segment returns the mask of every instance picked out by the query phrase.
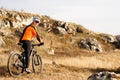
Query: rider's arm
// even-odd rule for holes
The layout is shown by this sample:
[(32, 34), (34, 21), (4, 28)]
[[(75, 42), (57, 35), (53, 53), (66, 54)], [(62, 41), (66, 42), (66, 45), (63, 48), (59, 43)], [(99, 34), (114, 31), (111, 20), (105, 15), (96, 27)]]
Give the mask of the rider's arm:
[(35, 36), (40, 43), (43, 43), (42, 40), (41, 40), (39, 35), (33, 27), (32, 32), (33, 36)]
[(37, 39), (40, 43), (42, 46), (44, 43), (38, 34), (37, 35)]
[(36, 35), (37, 40), (41, 43), (40, 37), (37, 32), (37, 37)]

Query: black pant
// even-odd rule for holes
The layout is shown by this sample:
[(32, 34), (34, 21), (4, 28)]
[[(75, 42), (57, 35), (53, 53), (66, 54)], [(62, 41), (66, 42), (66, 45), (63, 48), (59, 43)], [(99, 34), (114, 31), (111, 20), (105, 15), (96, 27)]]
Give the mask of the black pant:
[(27, 40), (24, 40), (20, 42), (23, 43), (23, 46), (22, 46), (25, 52), (25, 58), (26, 56), (25, 63), (27, 64), (24, 64), (24, 67), (28, 68), (29, 66), (30, 58), (31, 46), (32, 48), (31, 43), (31, 41)]

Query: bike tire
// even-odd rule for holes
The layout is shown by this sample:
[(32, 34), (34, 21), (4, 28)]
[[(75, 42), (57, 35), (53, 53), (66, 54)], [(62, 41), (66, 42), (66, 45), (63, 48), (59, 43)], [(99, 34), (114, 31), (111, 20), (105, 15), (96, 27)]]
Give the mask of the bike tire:
[(20, 54), (16, 53), (11, 53), (11, 55), (9, 57), (7, 66), (9, 74), (14, 77), (20, 76), (22, 73), (23, 65), (19, 58), (20, 56)]
[(41, 74), (42, 72), (42, 60), (40, 56), (41, 55), (35, 54), (32, 56), (32, 64), (33, 72), (37, 74)]

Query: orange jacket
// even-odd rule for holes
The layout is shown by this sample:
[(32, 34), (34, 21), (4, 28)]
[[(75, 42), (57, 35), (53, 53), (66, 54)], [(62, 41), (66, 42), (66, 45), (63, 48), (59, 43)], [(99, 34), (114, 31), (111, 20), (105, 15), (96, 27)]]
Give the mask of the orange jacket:
[(32, 40), (32, 37), (37, 37), (38, 35), (36, 31), (32, 26), (28, 26), (23, 33), (23, 35), (21, 39), (22, 40)]

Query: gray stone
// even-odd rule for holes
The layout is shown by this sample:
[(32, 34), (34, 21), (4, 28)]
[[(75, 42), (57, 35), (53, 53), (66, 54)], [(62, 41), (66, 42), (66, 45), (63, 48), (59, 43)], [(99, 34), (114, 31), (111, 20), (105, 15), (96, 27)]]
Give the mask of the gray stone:
[(57, 27), (53, 29), (53, 32), (56, 34), (63, 35), (67, 34), (66, 30), (65, 29), (60, 27)]
[(83, 33), (83, 29), (81, 27), (77, 27), (76, 30), (78, 33)]
[(115, 36), (114, 36), (107, 34), (102, 33), (100, 34), (99, 34), (105, 42), (106, 43), (111, 43), (115, 41), (116, 41), (116, 40)]
[(49, 48), (47, 52), (48, 54), (53, 55), (55, 54), (54, 49), (50, 48)]
[[(91, 75), (91, 76), (89, 76), (87, 80), (118, 80), (116, 79), (117, 77), (119, 77), (119, 76), (117, 76), (117, 74), (113, 72), (103, 71), (103, 72), (96, 73)], [(116, 78), (115, 78), (116, 77)]]
[(86, 49), (87, 49), (98, 52), (102, 52), (103, 51), (100, 44), (99, 44), (97, 40), (92, 38), (89, 38), (85, 40), (83, 39), (81, 39), (79, 43), (78, 42), (79, 47)]
[(87, 42), (83, 39), (81, 39), (78, 45), (80, 46), (78, 47), (81, 47), (85, 49), (90, 49), (89, 45), (85, 43)]

